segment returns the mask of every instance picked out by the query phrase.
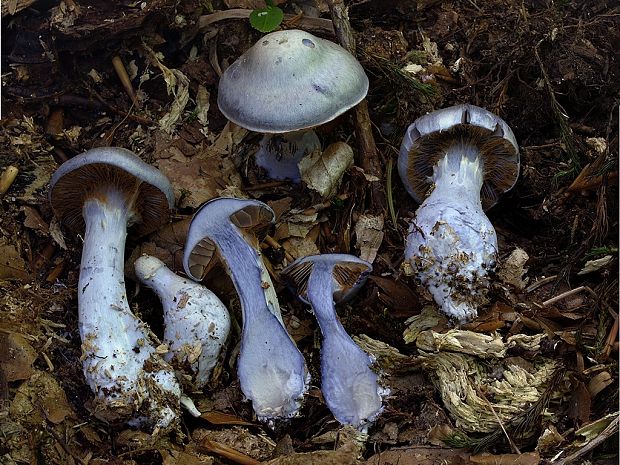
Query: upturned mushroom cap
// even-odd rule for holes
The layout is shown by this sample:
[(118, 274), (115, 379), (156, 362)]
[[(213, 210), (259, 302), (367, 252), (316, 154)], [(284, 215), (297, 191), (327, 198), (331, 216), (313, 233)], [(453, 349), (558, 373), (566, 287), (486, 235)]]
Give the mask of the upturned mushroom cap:
[(206, 203), (196, 211), (188, 232), (184, 254), (183, 264), (186, 274), (193, 279), (200, 281), (206, 276), (212, 264), (217, 248), (214, 241), (216, 234), (219, 240), (225, 240), (224, 223), (230, 223), (236, 227), (260, 238), (264, 235), (275, 220), (275, 213), (265, 204), (259, 201), (233, 198), (217, 198)]
[(368, 275), (372, 272), (372, 265), (357, 257), (346, 254), (321, 254), (298, 259), (282, 271), (282, 275), (295, 290), (302, 301), (308, 304), (308, 283), (310, 276), (318, 267), (331, 273), (331, 283), (325, 283), (333, 285), (333, 297), (335, 303), (343, 302), (352, 297), (364, 284)]
[(368, 79), (358, 61), (347, 51), (335, 43), (319, 38), (300, 30), (285, 30), (267, 34), (226, 69), (219, 82), (218, 105), (223, 114), (232, 122), (253, 131), (267, 133), (281, 133), (313, 127), (328, 122), (359, 103), (365, 96), (368, 90)]
[(468, 104), (463, 104), (436, 111), (418, 118), (407, 130), (401, 145), (398, 162), (399, 174), (408, 192), (418, 203), (422, 203), (432, 184), (431, 178), (435, 164), (445, 155), (448, 147), (459, 144), (473, 146), (479, 150), (484, 169), (484, 182), (481, 192), (482, 207), (487, 210), (496, 203), (500, 195), (513, 187), (519, 175), (519, 150), (514, 134), (508, 125), (498, 116), (482, 108)]
[(151, 232), (168, 220), (170, 210), (174, 204), (174, 196), (171, 184), (160, 171), (143, 161), (131, 151), (116, 147), (101, 147), (89, 150), (63, 163), (53, 175), (50, 184), (49, 199), (55, 214), (64, 224), (77, 231), (83, 231), (85, 226), (82, 214), (82, 208), (86, 198), (99, 196), (108, 188), (113, 188), (125, 193), (128, 201), (134, 202), (132, 220), (136, 225), (137, 234), (145, 234)]

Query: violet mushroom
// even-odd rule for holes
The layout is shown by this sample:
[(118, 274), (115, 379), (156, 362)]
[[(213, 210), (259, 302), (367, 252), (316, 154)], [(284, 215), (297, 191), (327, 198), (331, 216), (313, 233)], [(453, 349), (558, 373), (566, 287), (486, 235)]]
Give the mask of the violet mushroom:
[(208, 202), (197, 211), (191, 222), (184, 252), (184, 266), (186, 274), (196, 280), (202, 280), (213, 263), (216, 253), (223, 263), (239, 295), (243, 321), (240, 351), (238, 361), (238, 372), (241, 390), (250, 401), (259, 420), (267, 421), (278, 418), (287, 418), (296, 415), (310, 378), (303, 357), (287, 332), (283, 323), (275, 290), (261, 257), (257, 236), (274, 222), (274, 213), (267, 205), (259, 201), (230, 198), (218, 198)]
[(519, 168), (518, 146), (512, 131), (502, 119), (485, 109), (467, 104), (435, 111), (418, 119), (408, 128), (400, 149), (398, 164), (399, 174), (409, 194), (421, 205), (410, 225), (405, 257), (422, 284), (426, 286), (443, 312), (461, 322), (465, 322), (477, 316), (477, 307), (484, 301), (489, 282), (489, 272), (494, 269), (498, 250), (496, 233), (484, 211), (495, 204), (500, 194), (512, 188), (518, 176)]
[(220, 79), (218, 93), (218, 105), (223, 114), (232, 122), (249, 130), (265, 133), (256, 156), (256, 162), (273, 179), (290, 179), (299, 183), (300, 175), (297, 163), (306, 155), (321, 149), (319, 139), (311, 129), (334, 119), (362, 101), (368, 90), (368, 79), (358, 61), (346, 50), (333, 42), (319, 38), (300, 30), (285, 30), (267, 34), (229, 66)]
[(59, 167), (51, 178), (50, 202), (57, 217), (68, 226), (83, 233), (84, 238), (78, 287), (78, 316), (82, 347), (83, 369), (86, 381), (96, 395), (95, 412), (97, 417), (110, 421), (128, 420), (131, 424), (162, 428), (169, 426), (178, 418), (180, 389), (172, 369), (156, 352), (150, 341), (148, 328), (130, 311), (126, 294), (123, 269), (125, 243), (128, 226), (133, 226), (137, 233), (144, 234), (154, 230), (167, 220), (174, 201), (171, 185), (164, 175), (129, 151), (121, 148), (105, 147), (90, 150), (69, 160)]
[(226, 341), (230, 330), (230, 317), (227, 309), (217, 296), (204, 286), (186, 278), (182, 278), (166, 267), (162, 261), (153, 256), (143, 255), (134, 262), (136, 276), (141, 282), (155, 291), (162, 303), (164, 322), (164, 334), (163, 341), (170, 350), (163, 356), (177, 371), (183, 385), (191, 389), (200, 389), (206, 385), (217, 362), (222, 348)]
[(382, 411), (382, 396), (387, 391), (378, 384), (378, 375), (369, 368), (374, 361), (350, 337), (342, 325), (335, 310), (335, 304), (349, 299), (363, 285), (372, 269), (370, 263), (351, 255), (341, 254), (323, 254), (298, 259), (282, 271), (283, 276), (295, 289), (300, 299), (311, 306), (323, 336), (321, 351), (321, 389), (328, 407), (339, 422), (365, 429)]

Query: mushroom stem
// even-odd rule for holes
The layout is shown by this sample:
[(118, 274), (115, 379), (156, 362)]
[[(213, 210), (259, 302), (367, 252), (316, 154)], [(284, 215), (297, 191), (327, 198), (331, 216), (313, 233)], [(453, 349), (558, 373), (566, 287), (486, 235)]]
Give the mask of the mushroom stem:
[(255, 159), (258, 166), (265, 169), (269, 178), (279, 180), (289, 179), (294, 182), (299, 183), (301, 179), (298, 163), (305, 157), (316, 151), (320, 152), (321, 148), (320, 142), (318, 137), (314, 131), (310, 129), (276, 134), (267, 134), (261, 139), (259, 148), (255, 155)]
[(332, 265), (328, 263), (315, 262), (313, 271), (308, 280), (307, 297), (315, 315), (323, 336), (321, 351), (321, 363), (322, 393), (328, 406), (337, 420), (344, 424), (350, 424), (364, 430), (383, 411), (381, 395), (385, 392), (378, 384), (378, 376), (369, 368), (374, 361), (350, 337), (339, 320), (335, 309), (334, 296), (334, 281), (332, 275)]
[(485, 214), (481, 202), (481, 191), (484, 176), (483, 165), (478, 149), (470, 145), (454, 144), (448, 148), (444, 157), (434, 166), (432, 191), (419, 208), (410, 226), (405, 256), (444, 312), (464, 323), (477, 315), (476, 307), (489, 284), (488, 271), (494, 267), (497, 256), (497, 238), (494, 228)]
[(220, 255), (225, 262), (240, 299), (243, 321), (241, 346), (238, 362), (238, 368), (241, 390), (252, 402), (257, 416), (262, 420), (278, 417), (290, 417), (296, 415), (309, 380), (309, 375), (298, 370), (306, 367), (302, 356), (285, 329), (274, 288), (268, 273), (256, 248), (248, 245), (238, 228), (233, 228), (229, 240), (218, 242)]
[(143, 324), (130, 311), (126, 295), (123, 268), (127, 224), (132, 220), (132, 207), (123, 194), (113, 189), (109, 189), (84, 201), (83, 216), (86, 225), (79, 280), (78, 297), (79, 328), (82, 341), (83, 367), (86, 381), (97, 396), (97, 416), (112, 421), (125, 417), (132, 417), (132, 423), (138, 425), (148, 423), (157, 428), (168, 427), (176, 417), (180, 389), (172, 371), (156, 354)]
[(202, 388), (207, 384), (230, 330), (230, 318), (227, 309), (214, 293), (202, 285), (179, 276), (166, 267), (162, 261), (155, 257), (143, 255), (134, 264), (136, 275), (138, 279), (156, 292), (162, 302), (164, 321), (164, 342), (170, 348), (163, 358), (182, 374), (192, 374), (179, 379), (191, 388)]

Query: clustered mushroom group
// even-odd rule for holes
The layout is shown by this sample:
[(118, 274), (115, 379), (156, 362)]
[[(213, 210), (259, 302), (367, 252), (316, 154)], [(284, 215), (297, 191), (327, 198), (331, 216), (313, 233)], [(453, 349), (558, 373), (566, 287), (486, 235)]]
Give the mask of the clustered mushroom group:
[[(151, 232), (167, 221), (175, 200), (168, 179), (127, 149), (109, 147), (92, 149), (64, 163), (51, 178), (50, 201), (55, 213), (65, 224), (83, 235), (84, 241), (78, 287), (78, 310), (84, 377), (95, 394), (94, 414), (101, 419), (159, 430), (175, 426), (182, 405), (200, 415), (186, 394), (206, 387), (232, 326), (228, 310), (215, 294), (199, 283), (218, 262), (225, 268), (239, 296), (242, 324), (237, 369), (240, 387), (259, 419), (268, 422), (297, 415), (311, 379), (304, 358), (285, 327), (274, 286), (261, 256), (260, 242), (276, 218), (273, 210), (258, 200), (219, 197), (206, 203), (195, 213), (188, 231), (183, 258), (186, 279), (174, 273), (155, 257), (143, 256), (134, 262), (136, 278), (157, 293), (162, 303), (164, 322), (163, 345), (129, 309), (123, 272), (125, 241), (128, 226), (140, 234)], [(421, 204), (410, 226), (405, 255), (409, 268), (429, 290), (442, 311), (461, 323), (475, 317), (497, 258), (496, 232), (483, 212), (516, 182), (519, 164), (518, 147), (511, 129), (496, 115), (473, 105), (460, 105), (422, 116), (407, 129), (397, 165), (406, 190)], [(358, 61), (337, 44), (291, 29), (266, 35), (227, 69), (220, 83), (218, 105), (231, 122), (265, 134), (255, 158), (271, 177), (299, 181), (298, 161), (321, 146), (311, 128), (329, 121), (359, 103), (368, 91), (368, 79)], [(283, 278), (315, 315), (323, 337), (321, 353), (321, 387), (326, 404), (338, 421), (364, 429), (382, 412), (386, 391), (372, 365), (374, 360), (351, 339), (338, 318), (334, 304), (350, 299), (372, 271), (370, 263), (348, 254), (325, 254), (299, 258), (282, 271)], [(281, 93), (291, 94), (282, 104)]]

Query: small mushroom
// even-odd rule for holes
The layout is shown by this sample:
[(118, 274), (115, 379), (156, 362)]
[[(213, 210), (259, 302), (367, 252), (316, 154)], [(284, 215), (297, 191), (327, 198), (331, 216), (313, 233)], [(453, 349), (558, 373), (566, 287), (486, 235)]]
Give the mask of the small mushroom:
[(182, 384), (192, 389), (201, 389), (208, 382), (230, 330), (230, 317), (227, 309), (215, 294), (204, 286), (191, 280), (180, 277), (166, 267), (162, 261), (155, 257), (143, 255), (134, 262), (136, 276), (141, 282), (155, 291), (162, 302), (164, 321), (164, 336), (163, 341), (170, 349), (163, 357), (176, 369), (178, 374), (186, 374), (180, 377)]
[(241, 390), (251, 402), (258, 418), (264, 421), (295, 416), (310, 380), (303, 357), (285, 329), (274, 288), (261, 257), (257, 234), (264, 232), (274, 222), (274, 212), (260, 201), (231, 198), (219, 198), (208, 202), (197, 211), (190, 224), (183, 261), (186, 274), (197, 281), (203, 279), (212, 264), (216, 252), (223, 263), (239, 295), (243, 321), (238, 369)]
[(82, 347), (83, 368), (86, 381), (96, 395), (95, 415), (108, 421), (128, 420), (133, 425), (145, 425), (156, 429), (171, 426), (178, 416), (180, 389), (172, 369), (156, 352), (150, 341), (148, 328), (133, 315), (128, 305), (123, 272), (125, 242), (128, 226), (134, 225), (137, 233), (149, 233), (166, 221), (174, 200), (170, 183), (159, 171), (141, 160), (134, 153), (121, 148), (105, 147), (90, 150), (69, 160), (59, 167), (51, 178), (50, 202), (57, 217), (70, 228), (83, 233), (83, 246), (78, 287), (78, 316)]
[(322, 254), (298, 259), (282, 271), (283, 276), (297, 292), (300, 300), (311, 305), (323, 335), (321, 354), (321, 389), (328, 407), (339, 422), (364, 429), (383, 411), (382, 396), (387, 391), (378, 384), (378, 375), (369, 368), (374, 361), (350, 337), (342, 325), (335, 310), (335, 303), (346, 301), (363, 285), (372, 268), (369, 263), (354, 256), (343, 254)]
[(218, 91), (218, 105), (223, 114), (232, 122), (247, 129), (268, 134), (261, 141), (256, 157), (257, 164), (266, 170), (269, 176), (275, 179), (290, 179), (299, 183), (300, 177), (297, 164), (302, 157), (320, 149), (320, 143), (315, 133), (309, 129), (330, 121), (356, 105), (364, 98), (368, 90), (368, 79), (358, 61), (347, 51), (335, 43), (319, 38), (300, 30), (284, 30), (267, 34), (229, 66), (220, 79)]
[(460, 322), (465, 322), (477, 316), (477, 307), (484, 301), (489, 282), (488, 274), (495, 266), (498, 250), (496, 232), (483, 211), (494, 205), (501, 194), (514, 186), (519, 173), (519, 151), (513, 132), (501, 118), (480, 107), (464, 104), (436, 111), (420, 118), (409, 126), (401, 146), (398, 163), (399, 174), (409, 194), (421, 205), (410, 225), (405, 256), (408, 263), (433, 296), (442, 311)]

